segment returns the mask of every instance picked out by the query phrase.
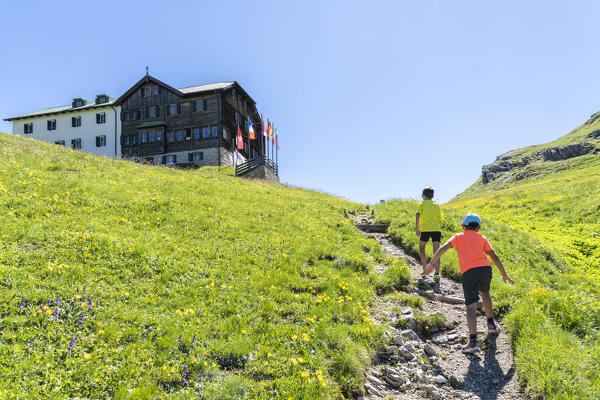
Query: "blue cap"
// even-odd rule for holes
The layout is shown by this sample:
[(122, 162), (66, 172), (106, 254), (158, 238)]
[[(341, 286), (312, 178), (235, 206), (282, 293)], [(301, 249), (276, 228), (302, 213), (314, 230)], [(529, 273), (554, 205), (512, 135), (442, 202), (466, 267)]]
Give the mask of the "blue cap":
[(474, 222), (481, 226), (481, 220), (479, 216), (473, 213), (469, 213), (464, 216), (462, 221), (462, 225), (467, 226), (471, 223)]

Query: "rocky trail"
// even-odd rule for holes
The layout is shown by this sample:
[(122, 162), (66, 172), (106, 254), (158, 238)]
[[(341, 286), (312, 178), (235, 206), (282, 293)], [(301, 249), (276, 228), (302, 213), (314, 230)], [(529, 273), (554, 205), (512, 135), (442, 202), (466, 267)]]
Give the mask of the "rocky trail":
[[(478, 316), (478, 332), (482, 351), (474, 355), (466, 355), (461, 352), (461, 346), (469, 339), (461, 284), (446, 278), (441, 278), (441, 296), (433, 293), (433, 280), (430, 276), (426, 281), (414, 279), (419, 276), (422, 268), (419, 262), (389, 240), (384, 233), (364, 233), (378, 241), (387, 255), (405, 259), (412, 272), (413, 279), (407, 290), (409, 294), (421, 296), (423, 303), (420, 309), (407, 306), (402, 297), (380, 296), (372, 308), (372, 317), (379, 323), (390, 325), (386, 333), (389, 343), (385, 353), (377, 355), (365, 378), (365, 400), (378, 399), (472, 399), (493, 400), (498, 399), (513, 400), (530, 398), (521, 391), (517, 377), (513, 369), (513, 355), (509, 339), (500, 322), (501, 330), (499, 336), (488, 336), (485, 315), (481, 311)], [(423, 334), (415, 318), (417, 314), (430, 315), (440, 313), (446, 320), (437, 326), (427, 327), (428, 334)], [(354, 220), (364, 230), (372, 221), (364, 214)], [(380, 266), (378, 273), (382, 274), (386, 267)]]

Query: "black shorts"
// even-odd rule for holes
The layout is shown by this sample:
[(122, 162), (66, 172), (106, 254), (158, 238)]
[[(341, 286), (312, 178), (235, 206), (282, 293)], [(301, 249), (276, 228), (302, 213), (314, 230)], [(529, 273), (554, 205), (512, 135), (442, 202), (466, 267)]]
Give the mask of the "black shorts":
[(428, 242), (431, 237), (432, 241), (433, 242), (440, 242), (441, 240), (441, 232), (421, 232), (420, 237), (420, 241), (427, 242)]
[(479, 300), (479, 292), (488, 292), (490, 289), (490, 284), (492, 277), (492, 270), (491, 266), (484, 266), (468, 269), (462, 276), (462, 283), (464, 296), (466, 305), (474, 303)]

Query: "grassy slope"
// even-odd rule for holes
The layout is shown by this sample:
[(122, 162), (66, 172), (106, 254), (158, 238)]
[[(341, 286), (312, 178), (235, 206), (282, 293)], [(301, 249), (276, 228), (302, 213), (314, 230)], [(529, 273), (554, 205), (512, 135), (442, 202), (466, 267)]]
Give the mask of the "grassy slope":
[[(521, 181), (497, 181), (484, 186), (480, 180), (443, 207), (448, 220), (444, 230), (446, 237), (459, 230), (460, 217), (467, 212), (476, 212), (483, 217), (483, 234), (489, 238), (518, 284), (513, 288), (506, 287), (496, 276), (492, 288), (496, 303), (506, 316), (515, 346), (517, 367), (531, 390), (548, 398), (600, 398), (600, 248), (600, 155), (590, 155), (557, 162), (539, 163), (533, 166), (534, 174)], [(380, 219), (391, 219), (393, 236), (415, 249), (417, 242), (413, 229), (416, 204), (404, 203), (383, 205), (376, 209)], [(514, 160), (546, 147), (576, 143), (586, 139), (588, 132), (600, 128), (600, 122), (593, 119), (562, 138), (550, 143), (509, 152)], [(450, 275), (457, 273), (456, 255), (445, 256), (443, 268)]]
[[(336, 398), (361, 388), (361, 371), (368, 362), (367, 352), (379, 345), (381, 334), (366, 315), (375, 290), (394, 284), (390, 276), (380, 281), (371, 271), (373, 262), (384, 257), (378, 245), (357, 232), (345, 215), (360, 206), (318, 193), (271, 184), (235, 179), (212, 170), (182, 171), (101, 158), (0, 133), (0, 397), (5, 398), (162, 398)], [(405, 276), (406, 268), (396, 267), (397, 276)]]

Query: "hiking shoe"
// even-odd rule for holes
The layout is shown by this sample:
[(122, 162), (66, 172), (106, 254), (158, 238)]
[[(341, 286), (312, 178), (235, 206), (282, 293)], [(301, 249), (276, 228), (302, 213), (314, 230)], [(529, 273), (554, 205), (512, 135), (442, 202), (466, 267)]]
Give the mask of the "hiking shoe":
[(462, 352), (465, 353), (471, 353), (471, 354), (479, 352), (480, 350), (478, 343), (476, 340), (469, 340), (469, 341), (466, 345), (462, 346)]
[(500, 331), (497, 321), (496, 322), (495, 320), (490, 323), (489, 321), (487, 325), (488, 329), (488, 335), (498, 335)]
[(437, 294), (442, 294), (441, 289), (439, 275), (436, 279), (434, 276), (434, 287), (433, 292)]

